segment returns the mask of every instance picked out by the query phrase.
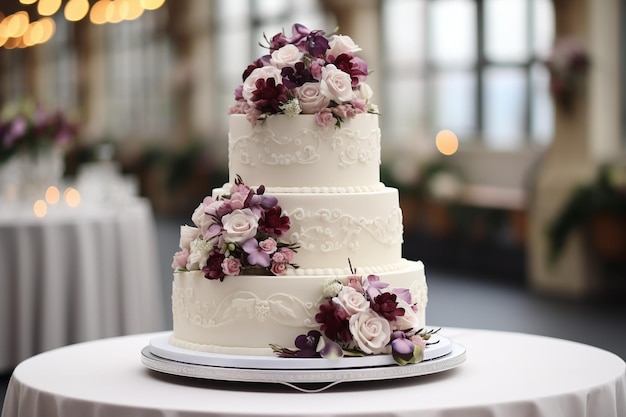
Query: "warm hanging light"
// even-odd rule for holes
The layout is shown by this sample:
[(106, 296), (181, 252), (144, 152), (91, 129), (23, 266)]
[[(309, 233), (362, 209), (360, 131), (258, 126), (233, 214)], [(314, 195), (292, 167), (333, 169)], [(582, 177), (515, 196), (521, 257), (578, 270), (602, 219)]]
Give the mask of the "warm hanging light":
[(110, 0), (98, 0), (92, 7), (89, 15), (91, 23), (98, 24), (103, 24), (107, 22), (106, 15), (107, 10)]
[(164, 4), (165, 0), (141, 0), (141, 3), (144, 9), (149, 10), (155, 10), (159, 8)]
[(88, 0), (69, 0), (66, 4), (64, 10), (64, 14), (65, 18), (69, 21), (78, 21), (84, 18), (88, 14), (89, 10), (89, 4)]
[(29, 5), (33, 4), (38, 0), (20, 0), (20, 3), (25, 5)]
[(49, 17), (45, 17), (38, 20), (42, 26), (43, 32), (43, 34), (41, 38), (40, 43), (44, 43), (48, 41), (54, 34), (56, 30), (56, 26), (54, 20)]
[(134, 20), (138, 18), (143, 14), (144, 10), (144, 9), (141, 4), (141, 0), (127, 0), (128, 6), (128, 11), (125, 18), (127, 20)]
[(8, 22), (7, 33), (10, 37), (17, 38), (22, 37), (28, 27), (29, 23), (29, 17), (27, 12), (23, 11), (18, 11), (20, 12), (15, 13), (7, 18)]
[(52, 16), (60, 9), (62, 1), (60, 0), (39, 0), (37, 6), (37, 10), (40, 16)]
[(123, 19), (121, 7), (121, 3), (119, 0), (109, 1), (105, 13), (107, 23), (120, 23)]

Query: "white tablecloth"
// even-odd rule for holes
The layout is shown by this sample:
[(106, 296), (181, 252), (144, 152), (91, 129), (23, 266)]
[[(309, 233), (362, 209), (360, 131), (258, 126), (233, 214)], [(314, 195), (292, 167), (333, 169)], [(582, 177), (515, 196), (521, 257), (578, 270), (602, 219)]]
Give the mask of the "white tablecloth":
[(9, 370), (26, 358), (43, 351), (73, 343), (107, 337), (161, 330), (165, 329), (165, 314), (158, 266), (155, 224), (150, 204), (146, 200), (137, 199), (122, 205), (69, 208), (53, 207), (44, 218), (36, 218), (29, 209), (22, 212), (0, 210), (0, 370)]
[(16, 368), (9, 384), (2, 417), (110, 417), (271, 416), (303, 416), (502, 417), (626, 417), (626, 363), (616, 355), (591, 346), (552, 338), (517, 333), (446, 328), (441, 332), (467, 348), (467, 361), (456, 368), (442, 373), (391, 381), (344, 383), (320, 393), (301, 393), (280, 385), (219, 382), (186, 378), (162, 374), (146, 369), (141, 363), (140, 352), (155, 334), (135, 335), (80, 344), (45, 353), (25, 361)]

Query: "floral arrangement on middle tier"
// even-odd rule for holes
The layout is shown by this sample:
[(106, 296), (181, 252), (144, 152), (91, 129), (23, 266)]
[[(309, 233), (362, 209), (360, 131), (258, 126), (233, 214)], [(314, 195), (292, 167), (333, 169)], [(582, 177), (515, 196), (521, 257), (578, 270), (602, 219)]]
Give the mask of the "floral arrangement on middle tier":
[(265, 187), (261, 185), (255, 190), (244, 184), (239, 176), (230, 189), (230, 194), (216, 198), (206, 197), (193, 213), (192, 220), (195, 226), (181, 226), (180, 250), (173, 255), (172, 268), (178, 272), (201, 270), (207, 279), (223, 281), (227, 276), (248, 275), (282, 275), (290, 268), (298, 268), (293, 262), (298, 245), (284, 242), (279, 239), (290, 229), (290, 218), (284, 215), (276, 197), (265, 194)]
[(262, 56), (249, 65), (242, 74), (243, 83), (235, 89), (235, 104), (229, 108), (229, 114), (245, 114), (252, 125), (272, 114), (284, 114), (290, 116), (301, 114), (314, 114), (318, 124), (325, 127), (334, 125), (338, 127), (344, 119), (351, 118), (361, 113), (378, 113), (377, 106), (371, 103), (372, 89), (367, 83), (368, 69), (366, 62), (354, 54), (361, 50), (349, 36), (336, 34), (327, 35), (323, 30), (311, 30), (301, 24), (293, 24), (292, 29), (292, 36), (288, 37), (282, 32), (275, 35), (270, 39), (265, 38), (269, 54)]
[(365, 276), (355, 274), (342, 278), (332, 278), (327, 281), (323, 289), (324, 297), (329, 300), (320, 306), (315, 318), (316, 322), (320, 323), (320, 330), (312, 330), (295, 338), (295, 350), (275, 345), (270, 345), (277, 356), (287, 358), (318, 357), (330, 359), (348, 356), (359, 356), (381, 354), (391, 354), (397, 364), (402, 365), (421, 362), (430, 336), (439, 330), (425, 330), (419, 327), (418, 305), (414, 303), (409, 289), (392, 287), (375, 275)]

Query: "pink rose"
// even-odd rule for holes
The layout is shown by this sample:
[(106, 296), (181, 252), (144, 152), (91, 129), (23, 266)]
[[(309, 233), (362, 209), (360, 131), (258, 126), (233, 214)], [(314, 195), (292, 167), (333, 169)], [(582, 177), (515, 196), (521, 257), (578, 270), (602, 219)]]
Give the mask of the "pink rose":
[(236, 192), (231, 194), (230, 201), (231, 208), (234, 210), (236, 209), (240, 209), (244, 208), (244, 204), (248, 196), (248, 192), (244, 193)]
[(334, 297), (332, 301), (342, 306), (343, 308), (350, 316), (359, 312), (369, 309), (370, 303), (364, 296), (362, 293), (357, 291), (353, 288), (348, 286), (344, 286), (339, 292), (336, 297)]
[(288, 267), (288, 263), (283, 263), (273, 262), (271, 266), (271, 272), (275, 275), (284, 275)]
[(285, 260), (285, 262), (290, 263), (292, 263), (294, 259), (295, 253), (295, 251), (291, 249), (287, 248), (282, 248), (280, 251), (280, 253), (284, 256)]
[(302, 59), (303, 52), (299, 50), (297, 46), (290, 44), (288, 44), (276, 50), (271, 54), (270, 63), (276, 67), (281, 69), (285, 67), (292, 67), (298, 62)]
[(180, 251), (175, 253), (173, 257), (172, 268), (175, 270), (182, 269), (186, 269), (187, 261), (189, 257), (189, 248), (185, 248)]
[(330, 99), (338, 103), (338, 104), (351, 101), (354, 97), (354, 93), (352, 89), (352, 81), (350, 75), (347, 73), (338, 69), (335, 65), (329, 64), (322, 69), (322, 78), (320, 82), (320, 92)]
[(361, 50), (354, 42), (351, 37), (344, 35), (333, 35), (329, 41), (329, 47), (331, 48), (326, 51), (326, 56), (328, 57), (332, 56), (335, 58), (344, 53), (352, 53), (357, 52)]
[(337, 121), (334, 116), (330, 108), (324, 108), (315, 114), (316, 123), (320, 126), (325, 128), (336, 124)]
[(206, 213), (211, 213), (216, 210), (223, 203), (214, 201), (211, 197), (206, 197), (201, 204), (197, 207), (192, 215), (192, 220), (195, 225), (199, 228), (201, 236), (205, 234), (211, 225), (215, 223), (215, 219)]
[(332, 109), (333, 112), (338, 118), (343, 119), (354, 118), (357, 113), (353, 107), (349, 105), (342, 104), (337, 106), (333, 108)]
[(254, 92), (257, 90), (256, 83), (257, 80), (262, 79), (266, 80), (270, 78), (274, 78), (277, 84), (275, 85), (282, 84), (282, 78), (280, 69), (273, 66), (266, 66), (254, 69), (251, 73), (246, 79), (243, 84), (242, 94), (243, 98), (247, 101), (250, 106), (254, 107), (254, 103), (252, 100)]
[(259, 246), (262, 250), (268, 254), (271, 254), (275, 252), (277, 248), (277, 241), (272, 238), (268, 238), (264, 240), (260, 242), (259, 241)]
[(349, 320), (349, 329), (354, 341), (360, 350), (367, 354), (372, 354), (387, 353), (389, 349), (387, 345), (390, 341), (391, 330), (389, 322), (384, 318), (373, 311), (369, 309), (357, 313), (351, 316)]
[(258, 224), (258, 217), (248, 208), (243, 209), (238, 209), (229, 214), (223, 216), (222, 221), (224, 232), (224, 241), (230, 243), (230, 242), (235, 243), (243, 242), (255, 236), (257, 232)]
[(296, 93), (301, 107), (304, 114), (313, 114), (328, 106), (331, 100), (320, 92), (320, 84), (318, 83), (309, 82), (296, 89)]
[(343, 285), (346, 285), (355, 289), (356, 291), (363, 292), (362, 276), (358, 275), (352, 275), (345, 277), (342, 281)]
[(318, 60), (313, 60), (310, 65), (309, 69), (313, 78), (318, 81), (320, 81), (322, 77), (322, 70), (325, 65), (326, 65), (325, 61), (321, 59), (316, 59)]
[(228, 257), (223, 260), (221, 267), (225, 275), (239, 275), (241, 268), (241, 263), (239, 259), (232, 257)]

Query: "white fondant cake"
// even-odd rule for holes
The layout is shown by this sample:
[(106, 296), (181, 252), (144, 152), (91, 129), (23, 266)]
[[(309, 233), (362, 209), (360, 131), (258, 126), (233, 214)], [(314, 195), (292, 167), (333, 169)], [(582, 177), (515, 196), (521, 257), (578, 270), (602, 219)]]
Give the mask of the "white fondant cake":
[[(251, 100), (244, 81), (243, 94), (238, 94), (238, 110), (230, 115), (229, 142), (229, 183), (215, 190), (200, 205), (191, 218), (195, 225), (181, 227), (181, 251), (174, 256), (173, 307), (173, 333), (169, 343), (189, 349), (232, 354), (270, 354), (299, 351), (296, 337), (321, 328), (332, 342), (337, 335), (341, 349), (358, 350), (364, 353), (388, 353), (395, 338), (410, 340), (411, 350), (416, 343), (416, 333), (424, 327), (427, 290), (423, 263), (402, 258), (403, 227), (398, 191), (380, 183), (380, 133), (377, 114), (367, 98), (354, 93), (341, 99), (336, 94), (323, 100), (325, 106), (307, 114), (307, 106), (296, 107), (298, 115), (289, 114), (302, 86), (293, 87), (277, 109), (255, 100), (255, 90), (279, 88), (256, 81)], [(323, 32), (294, 25), (292, 39), (271, 38), (278, 44), (271, 56), (290, 45), (301, 45), (299, 39), (323, 36)], [(342, 39), (349, 50), (336, 50), (337, 38), (331, 36), (326, 57), (336, 63), (353, 57), (354, 42)], [(365, 82), (353, 74), (353, 80), (351, 90), (364, 89)], [(318, 83), (331, 83), (327, 69), (335, 64), (327, 64)], [(258, 63), (249, 76), (268, 67)], [(362, 61), (354, 61), (352, 68), (362, 69)], [(364, 330), (356, 330), (362, 314)]]

